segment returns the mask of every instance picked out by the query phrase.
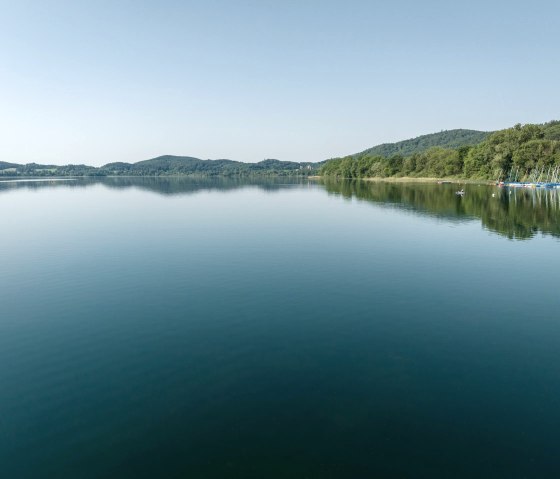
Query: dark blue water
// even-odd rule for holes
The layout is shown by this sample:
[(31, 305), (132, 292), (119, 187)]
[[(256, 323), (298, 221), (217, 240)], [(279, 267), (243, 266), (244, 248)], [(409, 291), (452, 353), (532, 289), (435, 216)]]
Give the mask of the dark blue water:
[(0, 472), (6, 478), (188, 477), (193, 478), (473, 478), (554, 478), (560, 476), (560, 239), (560, 201), (556, 192), (510, 192), (469, 184), (464, 198), (456, 198), (454, 185), (431, 185), (163, 179), (111, 179), (100, 182), (0, 183)]

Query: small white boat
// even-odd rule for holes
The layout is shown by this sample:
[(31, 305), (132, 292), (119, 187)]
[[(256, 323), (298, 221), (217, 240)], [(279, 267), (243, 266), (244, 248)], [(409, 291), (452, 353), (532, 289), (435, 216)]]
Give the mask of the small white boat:
[(461, 196), (463, 196), (465, 193), (464, 189), (460, 189), (462, 190), (456, 191), (456, 195)]

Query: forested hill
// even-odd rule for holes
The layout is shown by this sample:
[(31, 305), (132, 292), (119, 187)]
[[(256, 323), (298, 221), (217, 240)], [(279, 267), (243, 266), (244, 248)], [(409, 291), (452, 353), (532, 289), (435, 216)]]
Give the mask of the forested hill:
[(458, 147), (433, 146), (423, 151), (410, 154), (397, 153), (387, 157), (377, 153), (363, 153), (330, 160), (324, 163), (319, 171), (321, 175), (329, 177), (349, 178), (398, 177), (446, 177), (480, 179), (512, 179), (527, 180), (533, 177), (544, 179), (557, 177), (560, 170), (560, 121), (552, 121), (544, 124), (518, 124), (513, 127), (488, 134), (483, 140), (475, 145), (462, 145)]
[(302, 163), (269, 159), (256, 163), (245, 163), (226, 159), (210, 160), (204, 160), (192, 157), (166, 155), (142, 161), (132, 164), (124, 163), (113, 163), (103, 166), (100, 170), (103, 175), (139, 175), (143, 176), (166, 175), (250, 175), (254, 174), (261, 175), (307, 175), (310, 171), (315, 170), (316, 165), (308, 162)]
[(463, 146), (470, 146), (475, 145), (485, 140), (491, 133), (480, 131), (464, 129), (455, 129), (420, 136), (415, 138), (393, 143), (389, 143), (381, 144), (365, 150), (355, 156), (367, 155), (389, 157), (397, 154), (405, 156), (423, 152), (433, 147), (456, 148)]
[(95, 167), (84, 165), (67, 165), (63, 166), (31, 164), (21, 165), (12, 163), (0, 162), (0, 175), (7, 176), (37, 176), (41, 177), (68, 176), (172, 176), (177, 175), (192, 176), (307, 176), (317, 173), (319, 164), (307, 162), (292, 162), (269, 159), (256, 163), (245, 163), (226, 159), (214, 160), (204, 160), (192, 157), (166, 155), (134, 163), (117, 162), (107, 164), (101, 167)]

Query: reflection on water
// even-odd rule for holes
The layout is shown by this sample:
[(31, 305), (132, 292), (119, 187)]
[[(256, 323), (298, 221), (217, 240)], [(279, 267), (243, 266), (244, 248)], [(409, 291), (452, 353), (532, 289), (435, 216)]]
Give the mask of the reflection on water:
[(507, 189), (484, 185), (468, 184), (464, 186), (465, 196), (455, 195), (458, 185), (446, 184), (370, 182), (366, 181), (324, 181), (325, 188), (329, 193), (412, 211), (415, 213), (434, 216), (450, 221), (479, 218), (484, 228), (512, 239), (528, 239), (539, 233), (560, 236), (560, 196), (558, 190), (532, 189)]
[(135, 177), (97, 179), (76, 179), (72, 181), (60, 181), (53, 179), (38, 181), (0, 181), (0, 193), (16, 189), (65, 188), (85, 188), (100, 184), (113, 189), (135, 188), (165, 195), (183, 195), (206, 191), (226, 191), (241, 188), (252, 187), (271, 192), (278, 191), (287, 186), (309, 186), (323, 188), (330, 194), (362, 200), (387, 207), (391, 207), (421, 215), (435, 216), (448, 222), (465, 221), (480, 219), (484, 228), (512, 239), (529, 239), (538, 233), (560, 237), (560, 192), (556, 190), (534, 189), (507, 189), (484, 185), (470, 184), (465, 185), (465, 196), (455, 195), (458, 185), (451, 184), (373, 182), (354, 180), (328, 180), (312, 181), (301, 179), (270, 178), (266, 179), (234, 178)]
[(120, 189), (135, 188), (165, 195), (177, 195), (194, 193), (205, 190), (210, 191), (224, 191), (247, 187), (256, 187), (263, 190), (276, 191), (289, 185), (309, 184), (308, 180), (300, 179), (272, 178), (254, 179), (238, 177), (202, 177), (198, 178), (176, 177), (108, 177), (104, 178), (77, 178), (70, 182), (56, 179), (47, 179), (39, 181), (31, 180), (19, 181), (0, 181), (0, 193), (17, 189), (24, 189), (33, 190), (47, 187), (52, 188), (85, 188), (100, 184), (109, 188)]

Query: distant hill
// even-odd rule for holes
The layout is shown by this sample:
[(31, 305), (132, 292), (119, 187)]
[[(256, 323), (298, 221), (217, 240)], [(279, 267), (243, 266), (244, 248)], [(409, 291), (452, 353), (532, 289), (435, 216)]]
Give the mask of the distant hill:
[(0, 162), (0, 175), (9, 176), (166, 176), (180, 175), (185, 176), (248, 176), (252, 175), (265, 176), (308, 176), (318, 171), (319, 165), (309, 162), (295, 162), (267, 159), (257, 163), (245, 163), (226, 159), (208, 160), (185, 156), (166, 155), (134, 163), (118, 162), (110, 163), (98, 168), (85, 165), (66, 165), (62, 166), (50, 165), (41, 165), (33, 163), (22, 165)]
[(353, 156), (360, 156), (364, 155), (390, 157), (397, 154), (405, 156), (423, 152), (433, 147), (456, 148), (463, 146), (470, 146), (478, 144), (485, 140), (492, 132), (487, 132), (464, 129), (455, 129), (420, 136), (415, 138), (393, 143), (387, 143), (378, 145), (358, 153)]
[(131, 164), (127, 163), (112, 163), (99, 168), (101, 173), (107, 175), (143, 175), (147, 176), (160, 175), (232, 175), (263, 174), (270, 175), (293, 174), (305, 174), (316, 167), (311, 163), (302, 163), (267, 159), (257, 163), (246, 163), (225, 159), (207, 160), (191, 157), (165, 155)]

